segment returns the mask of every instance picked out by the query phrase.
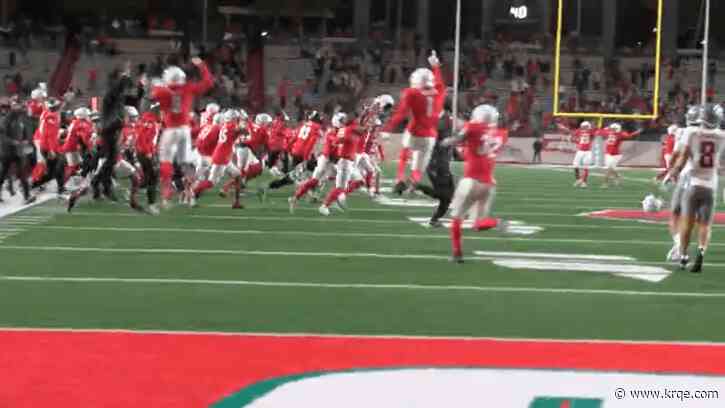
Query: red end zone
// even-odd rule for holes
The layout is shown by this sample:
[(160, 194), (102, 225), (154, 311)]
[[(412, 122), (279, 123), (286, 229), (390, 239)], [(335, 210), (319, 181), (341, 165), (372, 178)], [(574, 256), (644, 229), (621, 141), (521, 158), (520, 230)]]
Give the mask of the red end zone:
[[(671, 215), (671, 211), (663, 211), (651, 213), (638, 210), (604, 209), (606, 210), (597, 211), (583, 214), (585, 216), (596, 218), (614, 219), (623, 220), (633, 220), (649, 222), (667, 222)], [(717, 224), (725, 225), (725, 213), (716, 213), (713, 222)]]
[(219, 334), (183, 334), (83, 331), (11, 331), (0, 331), (0, 407), (72, 406), (103, 407), (202, 407), (215, 403), (249, 385), (276, 377), (323, 371), (395, 367), (476, 367), (565, 369), (651, 373), (679, 373), (725, 375), (725, 345), (636, 343), (442, 339), (231, 335)]

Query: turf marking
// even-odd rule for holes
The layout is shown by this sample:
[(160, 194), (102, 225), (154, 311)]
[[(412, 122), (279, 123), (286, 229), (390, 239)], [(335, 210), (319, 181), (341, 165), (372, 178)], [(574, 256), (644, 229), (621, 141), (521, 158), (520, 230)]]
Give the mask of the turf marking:
[(485, 292), (490, 293), (504, 293), (570, 295), (600, 295), (623, 296), (700, 298), (711, 298), (720, 299), (725, 298), (725, 292), (666, 292), (623, 290), (554, 288), (514, 287), (452, 285), (387, 284), (351, 283), (344, 284), (340, 283), (284, 282), (233, 280), (188, 279), (170, 278), (119, 278), (107, 277), (103, 278), (85, 277), (20, 276), (0, 276), (0, 281), (33, 282), (51, 282), (89, 284), (160, 284), (183, 285), (234, 286), (329, 289), (361, 289), (423, 291)]
[(628, 256), (589, 255), (569, 254), (546, 253), (524, 252), (504, 252), (482, 251), (475, 251), (476, 255), (487, 257), (505, 257), (528, 258), (544, 258), (568, 260), (585, 260), (608, 261), (636, 261), (636, 259)]

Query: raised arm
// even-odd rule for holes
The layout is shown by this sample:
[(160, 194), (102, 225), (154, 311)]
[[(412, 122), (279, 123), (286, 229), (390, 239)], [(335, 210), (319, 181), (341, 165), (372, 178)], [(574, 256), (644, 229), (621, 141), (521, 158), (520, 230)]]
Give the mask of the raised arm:
[(199, 95), (204, 94), (214, 86), (214, 79), (209, 69), (205, 62), (199, 58), (193, 58), (192, 63), (196, 66), (199, 71), (201, 75), (201, 81), (192, 83), (190, 84), (190, 88), (194, 94)]

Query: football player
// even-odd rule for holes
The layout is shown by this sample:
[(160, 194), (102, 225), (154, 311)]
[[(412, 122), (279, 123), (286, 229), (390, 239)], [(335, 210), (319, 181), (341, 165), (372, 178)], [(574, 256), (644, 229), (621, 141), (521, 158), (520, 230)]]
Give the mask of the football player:
[(411, 163), (411, 178), (413, 185), (417, 185), (421, 180), (431, 158), (436, 139), (438, 120), (446, 98), (446, 87), (441, 73), (440, 62), (434, 50), (428, 60), (432, 69), (420, 68), (414, 71), (410, 77), (410, 87), (402, 91), (399, 105), (384, 128), (385, 133), (391, 132), (406, 119), (410, 118), (409, 122), (403, 137), (403, 148), (400, 153), (397, 182), (394, 191), (398, 194), (402, 194), (407, 188), (405, 169), (409, 159)]
[(621, 145), (623, 141), (633, 138), (641, 134), (642, 129), (630, 133), (622, 130), (621, 124), (615, 123), (599, 133), (605, 137), (605, 160), (606, 172), (603, 188), (608, 188), (612, 179), (617, 186), (621, 183), (621, 177), (617, 171), (617, 167), (622, 158), (621, 151)]
[(355, 166), (355, 157), (359, 139), (364, 131), (355, 120), (351, 121), (349, 117), (345, 117), (341, 124), (344, 126), (338, 130), (337, 135), (338, 140), (337, 153), (338, 161), (336, 167), (337, 173), (335, 183), (335, 187), (330, 191), (319, 209), (320, 214), (326, 216), (330, 216), (330, 206), (336, 202), (344, 209), (345, 196), (346, 192), (349, 187), (350, 182), (362, 182), (362, 177)]
[(597, 133), (590, 122), (584, 121), (577, 130), (572, 132), (572, 130), (562, 125), (558, 126), (563, 130), (572, 133), (571, 140), (577, 145), (577, 150), (572, 165), (574, 169), (576, 181), (573, 186), (578, 187), (586, 188), (589, 174), (589, 169), (592, 163), (592, 146), (593, 140)]
[(692, 168), (690, 174), (690, 181), (683, 197), (683, 217), (680, 228), (680, 265), (682, 269), (686, 268), (689, 262), (688, 249), (693, 229), (697, 223), (698, 229), (698, 247), (695, 261), (690, 270), (693, 273), (701, 273), (705, 256), (711, 236), (711, 229), (715, 208), (715, 192), (718, 185), (718, 173), (720, 165), (720, 158), (725, 148), (725, 131), (720, 130), (720, 126), (723, 120), (723, 111), (721, 107), (711, 104), (707, 104), (702, 108), (701, 119), (701, 127), (685, 133), (682, 140), (682, 152), (674, 169), (675, 173), (683, 168), (689, 162)]

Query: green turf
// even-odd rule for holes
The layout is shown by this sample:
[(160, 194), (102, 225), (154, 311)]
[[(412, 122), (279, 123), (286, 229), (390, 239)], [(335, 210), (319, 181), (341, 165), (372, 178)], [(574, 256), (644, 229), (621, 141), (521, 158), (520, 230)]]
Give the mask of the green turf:
[[(454, 335), (541, 338), (577, 338), (724, 341), (725, 331), (720, 324), (725, 297), (659, 296), (612, 293), (534, 292), (534, 288), (669, 293), (725, 293), (725, 243), (719, 240), (722, 229), (716, 228), (703, 277), (677, 271), (663, 282), (653, 283), (600, 273), (518, 270), (498, 267), (486, 260), (473, 260), (462, 267), (445, 261), (451, 249), (447, 230), (429, 230), (407, 220), (408, 216), (427, 217), (433, 209), (384, 207), (359, 194), (349, 199), (350, 211), (326, 219), (317, 214), (316, 207), (303, 203), (295, 215), (287, 213), (287, 190), (271, 195), (271, 203), (261, 204), (253, 197), (246, 198), (247, 210), (230, 210), (227, 201), (213, 196), (205, 197), (197, 209), (176, 208), (158, 217), (137, 215), (122, 206), (83, 203), (69, 216), (55, 203), (44, 204), (21, 215), (54, 215), (49, 222), (31, 227), (0, 244), (2, 275), (24, 277), (146, 278), (229, 281), (223, 284), (181, 282), (57, 281), (0, 281), (0, 326), (244, 331), (379, 334)], [(465, 234), (464, 247), (470, 257), (475, 250), (631, 256), (648, 265), (672, 268), (662, 262), (671, 242), (664, 225), (585, 218), (578, 213), (607, 208), (636, 208), (646, 192), (656, 192), (650, 171), (630, 171), (622, 188), (600, 190), (600, 178), (593, 177), (590, 190), (574, 190), (572, 173), (553, 170), (500, 167), (497, 172), (500, 187), (494, 208), (497, 215), (545, 228), (541, 233), (522, 237), (490, 232)], [(316, 284), (416, 285), (412, 287), (323, 287)], [(274, 283), (314, 284), (310, 286), (262, 286)], [(528, 288), (520, 292), (494, 291), (490, 288)], [(174, 249), (177, 253), (153, 253), (162, 249)], [(38, 252), (34, 247), (57, 248)], [(92, 251), (69, 251), (91, 247)]]

